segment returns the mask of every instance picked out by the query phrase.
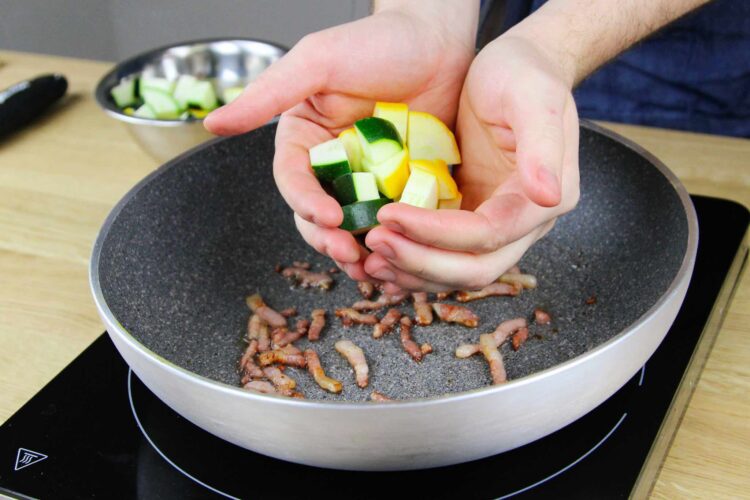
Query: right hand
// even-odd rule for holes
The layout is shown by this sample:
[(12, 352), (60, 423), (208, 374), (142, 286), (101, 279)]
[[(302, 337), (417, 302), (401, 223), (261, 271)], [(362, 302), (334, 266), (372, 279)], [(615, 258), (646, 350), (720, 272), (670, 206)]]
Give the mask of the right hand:
[(279, 113), (283, 113), (278, 124), (274, 162), (274, 176), (280, 192), (293, 211), (297, 228), (305, 240), (320, 253), (328, 255), (354, 280), (373, 280), (365, 273), (363, 263), (369, 252), (358, 244), (351, 234), (338, 228), (344, 217), (338, 202), (325, 193), (311, 170), (308, 154), (309, 148), (332, 138), (359, 119), (371, 115), (375, 101), (405, 102), (413, 109), (433, 113), (450, 126), (454, 123), (463, 81), (474, 54), (475, 20), (469, 20), (467, 29), (456, 29), (455, 13), (438, 2), (431, 9), (432, 2), (419, 2), (383, 11), (363, 19), (306, 36), (284, 57), (261, 74), (234, 102), (211, 113), (204, 122), (207, 130), (220, 135), (234, 135), (262, 126)]

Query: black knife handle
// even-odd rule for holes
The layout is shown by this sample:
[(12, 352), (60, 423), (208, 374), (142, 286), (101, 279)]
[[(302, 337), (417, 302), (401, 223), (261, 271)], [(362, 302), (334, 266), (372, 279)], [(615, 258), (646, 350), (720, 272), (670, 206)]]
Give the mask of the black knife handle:
[(33, 79), (20, 82), (0, 92), (0, 138), (1, 138), (20, 129), (42, 114), (45, 110), (64, 95), (68, 86), (66, 78), (59, 74), (51, 74), (37, 77)]

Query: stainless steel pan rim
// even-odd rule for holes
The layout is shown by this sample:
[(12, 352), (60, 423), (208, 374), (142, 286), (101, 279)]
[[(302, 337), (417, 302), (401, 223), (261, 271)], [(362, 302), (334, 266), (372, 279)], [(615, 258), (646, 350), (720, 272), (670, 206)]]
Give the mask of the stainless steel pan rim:
[(688, 222), (688, 239), (684, 256), (680, 267), (666, 292), (637, 320), (609, 340), (581, 355), (547, 369), (510, 381), (504, 385), (483, 387), (467, 391), (426, 398), (418, 398), (383, 404), (363, 402), (305, 400), (255, 393), (198, 375), (172, 363), (158, 355), (141, 343), (118, 322), (104, 298), (99, 279), (99, 262), (104, 241), (111, 226), (124, 206), (152, 179), (182, 160), (182, 158), (225, 139), (217, 138), (187, 152), (166, 163), (140, 181), (120, 200), (107, 217), (97, 237), (92, 253), (89, 270), (89, 282), (99, 314), (111, 330), (130, 346), (155, 362), (161, 364), (179, 378), (187, 379), (212, 390), (260, 402), (272, 403), (289, 407), (322, 408), (334, 407), (338, 410), (360, 411), (364, 409), (387, 412), (412, 407), (422, 407), (472, 399), (517, 388), (526, 384), (553, 377), (558, 373), (566, 371), (595, 357), (625, 340), (631, 333), (650, 320), (664, 304), (671, 302), (691, 275), (697, 253), (698, 235), (697, 215), (686, 189), (673, 173), (658, 159), (640, 146), (612, 131), (592, 122), (581, 120), (581, 127), (594, 131), (617, 141), (647, 159), (669, 180), (681, 200)]

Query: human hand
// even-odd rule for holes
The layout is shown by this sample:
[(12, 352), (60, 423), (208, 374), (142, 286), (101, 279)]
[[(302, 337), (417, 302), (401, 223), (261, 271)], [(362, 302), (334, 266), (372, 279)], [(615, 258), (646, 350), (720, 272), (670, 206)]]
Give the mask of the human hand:
[(377, 214), (382, 225), (368, 232), (366, 243), (372, 252), (365, 261), (365, 272), (389, 284), (387, 290), (399, 288), (435, 291), (481, 287), (490, 283), (519, 260), (528, 248), (551, 229), (557, 217), (575, 207), (579, 197), (578, 154), (578, 119), (571, 91), (573, 78), (537, 45), (521, 37), (503, 35), (484, 48), (471, 65), (460, 99), (457, 128), (463, 163), (454, 173), (463, 197), (462, 210), (427, 210), (398, 203), (386, 205)]
[(351, 234), (338, 228), (344, 217), (338, 202), (324, 192), (309, 166), (308, 148), (333, 138), (358, 119), (371, 115), (375, 101), (407, 102), (412, 108), (431, 112), (450, 125), (454, 122), (461, 88), (473, 54), (476, 24), (477, 3), (432, 1), (413, 3), (382, 0), (377, 13), (364, 19), (309, 35), (302, 40), (282, 59), (270, 67), (232, 103), (212, 113), (205, 121), (206, 128), (213, 133), (224, 135), (238, 134), (259, 127), (276, 115), (283, 112), (278, 124), (274, 162), (274, 176), (282, 196), (293, 210), (296, 225), (303, 238), (319, 252), (328, 255), (355, 280), (372, 280), (364, 271), (363, 263), (369, 252), (358, 244)]

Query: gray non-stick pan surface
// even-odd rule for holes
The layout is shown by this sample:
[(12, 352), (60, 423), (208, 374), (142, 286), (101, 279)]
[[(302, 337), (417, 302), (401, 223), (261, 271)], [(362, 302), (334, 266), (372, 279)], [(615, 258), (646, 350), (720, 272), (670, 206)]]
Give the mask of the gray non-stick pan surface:
[[(309, 248), (295, 230), (291, 213), (276, 189), (271, 175), (275, 126), (271, 125), (243, 136), (212, 142), (163, 166), (122, 205), (104, 239), (99, 267), (103, 297), (117, 320), (139, 341), (163, 358), (197, 374), (235, 386), (239, 384), (237, 362), (243, 351), (248, 312), (244, 297), (257, 291), (277, 310), (296, 305), (302, 318), (319, 306), (329, 311), (326, 330), (315, 347), (328, 374), (345, 382), (341, 395), (332, 395), (319, 388), (305, 371), (289, 370), (308, 399), (365, 400), (373, 389), (398, 399), (434, 396), (477, 388), (491, 383), (483, 358), (455, 359), (454, 348), (465, 341), (477, 342), (480, 333), (492, 331), (499, 322), (518, 316), (530, 317), (537, 305), (552, 313), (553, 324), (546, 327), (532, 325), (529, 341), (516, 353), (507, 344), (502, 348), (509, 379), (519, 379), (577, 356), (608, 340), (645, 313), (667, 289), (683, 261), (689, 230), (680, 199), (668, 180), (642, 156), (616, 141), (583, 125), (580, 144), (581, 199), (577, 209), (558, 220), (557, 226), (528, 252), (520, 264), (524, 271), (538, 276), (539, 287), (514, 298), (492, 298), (467, 304), (482, 318), (477, 329), (439, 323), (413, 329), (417, 342), (430, 342), (435, 351), (416, 364), (402, 349), (397, 331), (375, 341), (368, 326), (343, 327), (332, 312), (359, 299), (355, 284), (342, 273), (336, 274), (333, 290), (297, 289), (273, 270), (276, 264), (308, 259), (316, 269), (330, 269), (332, 263)], [(334, 341), (348, 337), (364, 349), (370, 366), (370, 388), (358, 389), (348, 364), (333, 348)], [(412, 314), (410, 303), (401, 309)], [(585, 303), (593, 294), (596, 304)]]

